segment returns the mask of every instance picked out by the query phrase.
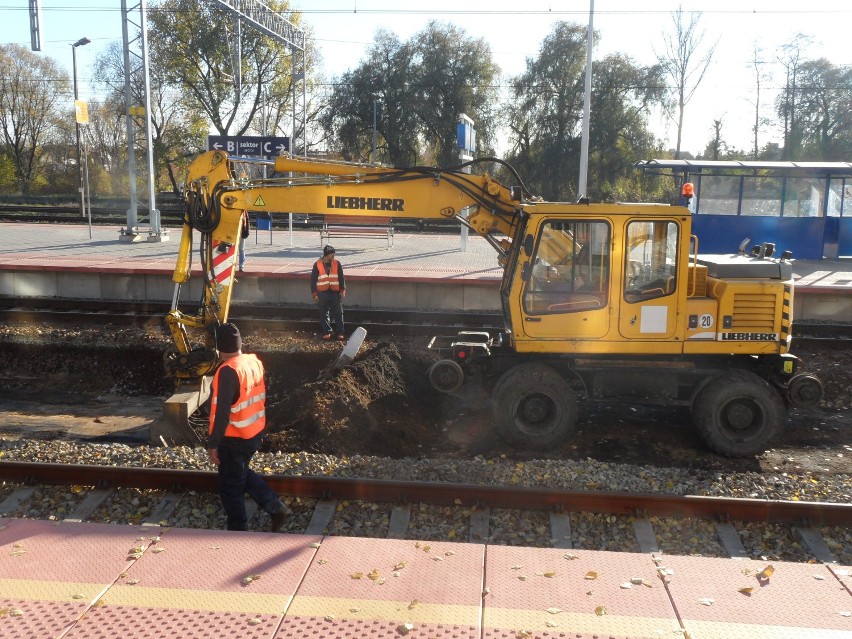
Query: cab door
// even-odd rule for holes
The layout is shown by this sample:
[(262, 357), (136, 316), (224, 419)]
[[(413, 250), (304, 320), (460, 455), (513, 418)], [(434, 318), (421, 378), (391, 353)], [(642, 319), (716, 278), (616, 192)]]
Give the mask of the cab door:
[(522, 272), (521, 316), (523, 333), (530, 338), (591, 339), (604, 337), (609, 330), (610, 262), (611, 227), (605, 219), (563, 218), (545, 219), (527, 240), (535, 246)]
[(639, 340), (671, 339), (677, 330), (678, 274), (678, 262), (679, 225), (674, 220), (656, 220), (636, 219), (627, 222), (625, 229), (623, 272), (619, 318), (619, 333), (624, 339)]

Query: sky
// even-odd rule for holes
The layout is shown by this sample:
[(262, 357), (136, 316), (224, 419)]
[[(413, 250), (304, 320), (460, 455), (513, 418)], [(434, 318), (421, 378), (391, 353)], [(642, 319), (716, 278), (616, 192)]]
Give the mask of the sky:
[[(593, 25), (600, 38), (593, 60), (618, 52), (628, 55), (638, 64), (651, 65), (665, 49), (665, 38), (673, 33), (672, 12), (682, 5), (684, 12), (701, 11), (700, 28), (704, 33), (702, 49), (716, 43), (714, 57), (700, 86), (687, 106), (682, 149), (698, 154), (712, 137), (713, 120), (723, 120), (722, 137), (735, 148), (751, 149), (755, 89), (754, 70), (749, 67), (755, 46), (763, 50), (764, 68), (775, 75), (764, 81), (761, 102), (768, 106), (785, 82), (777, 61), (778, 48), (799, 32), (813, 38), (805, 58), (825, 57), (834, 65), (852, 65), (852, 49), (849, 45), (852, 10), (849, 0), (707, 0), (537, 0), (471, 0), (467, 2), (432, 0), (426, 5), (392, 0), (290, 0), (292, 8), (302, 11), (322, 52), (324, 72), (330, 79), (358, 66), (379, 27), (394, 31), (403, 41), (419, 31), (431, 20), (454, 23), (473, 37), (488, 41), (495, 61), (507, 77), (523, 73), (527, 59), (536, 56), (541, 42), (559, 19), (587, 26), (594, 5)], [(112, 41), (122, 42), (121, 0), (41, 0), (42, 53), (72, 69), (71, 43), (87, 36), (93, 43), (77, 49), (80, 96), (85, 99), (93, 60)], [(0, 0), (0, 43), (30, 46), (29, 0)], [(674, 147), (676, 129), (661, 116), (651, 123), (656, 133)], [(759, 142), (781, 141), (780, 131), (766, 130)], [(136, 7), (138, 0), (128, 0), (129, 7)]]

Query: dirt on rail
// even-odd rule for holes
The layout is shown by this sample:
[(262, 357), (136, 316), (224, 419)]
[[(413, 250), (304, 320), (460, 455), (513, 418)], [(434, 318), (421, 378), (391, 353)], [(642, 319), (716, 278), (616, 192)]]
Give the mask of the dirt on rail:
[[(473, 456), (501, 456), (521, 460), (539, 457), (586, 459), (732, 470), (820, 470), (824, 472), (850, 472), (852, 451), (852, 350), (810, 346), (799, 352), (808, 369), (821, 377), (826, 387), (826, 401), (816, 409), (791, 411), (787, 435), (773, 449), (754, 459), (730, 460), (708, 452), (690, 426), (689, 411), (679, 407), (620, 406), (588, 402), (582, 408), (577, 434), (562, 445), (544, 453), (514, 449), (495, 438), (489, 409), (480, 398), (454, 398), (432, 390), (425, 373), (435, 356), (426, 348), (427, 338), (368, 339), (354, 362), (338, 370), (333, 368), (343, 344), (322, 342), (307, 333), (270, 333), (244, 334), (244, 350), (257, 353), (266, 364), (268, 375), (268, 414), (271, 433), (265, 438), (265, 449), (348, 455), (358, 454), (396, 457)], [(113, 432), (138, 429), (161, 415), (162, 400), (172, 393), (171, 381), (163, 376), (162, 355), (169, 342), (160, 328), (37, 326), (0, 326), (0, 436), (64, 437), (75, 428), (97, 424)]]

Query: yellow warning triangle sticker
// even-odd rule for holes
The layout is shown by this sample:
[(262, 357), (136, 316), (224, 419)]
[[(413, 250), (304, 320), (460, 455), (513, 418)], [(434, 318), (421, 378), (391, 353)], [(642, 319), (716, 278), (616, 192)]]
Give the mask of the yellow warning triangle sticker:
[(253, 205), (253, 206), (258, 207), (264, 207), (267, 205), (260, 194), (256, 199)]

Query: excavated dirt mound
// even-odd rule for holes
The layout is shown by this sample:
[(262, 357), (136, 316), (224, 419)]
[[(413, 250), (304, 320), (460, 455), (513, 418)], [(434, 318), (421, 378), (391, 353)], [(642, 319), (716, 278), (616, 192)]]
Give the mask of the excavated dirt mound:
[[(826, 401), (817, 408), (791, 411), (786, 433), (771, 451), (754, 459), (728, 460), (708, 452), (691, 426), (689, 411), (681, 407), (624, 406), (601, 402), (583, 404), (576, 434), (546, 452), (515, 449), (496, 438), (488, 406), (479, 397), (455, 398), (432, 390), (425, 373), (436, 356), (425, 348), (426, 339), (406, 338), (366, 343), (354, 362), (339, 370), (332, 369), (342, 345), (319, 342), (304, 333), (260, 333), (243, 337), (247, 352), (257, 352), (267, 367), (269, 434), (264, 442), (266, 450), (302, 451), (341, 455), (416, 456), (504, 456), (518, 460), (545, 457), (691, 466), (724, 470), (816, 469), (828, 472), (848, 472), (852, 427), (849, 389), (852, 385), (852, 351), (829, 345), (806, 346), (797, 353), (826, 386)], [(15, 418), (31, 415), (31, 421), (46, 422), (50, 404), (56, 421), (94, 414), (119, 415), (106, 402), (139, 396), (140, 400), (169, 397), (172, 383), (163, 376), (162, 355), (170, 341), (160, 331), (143, 334), (137, 328), (93, 327), (0, 327), (0, 410)]]
[(335, 454), (353, 454), (366, 453), (399, 456), (417, 455), (419, 446), (440, 436), (436, 425), (439, 400), (424, 373), (430, 363), (429, 354), (422, 351), (404, 349), (395, 344), (383, 342), (375, 345), (349, 365), (339, 370), (329, 368), (321, 371), (317, 379), (295, 389), (284, 400), (269, 402), (267, 410), (271, 433), (266, 438), (264, 448), (314, 451)]

